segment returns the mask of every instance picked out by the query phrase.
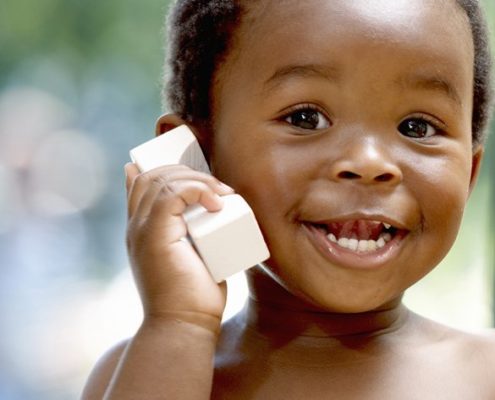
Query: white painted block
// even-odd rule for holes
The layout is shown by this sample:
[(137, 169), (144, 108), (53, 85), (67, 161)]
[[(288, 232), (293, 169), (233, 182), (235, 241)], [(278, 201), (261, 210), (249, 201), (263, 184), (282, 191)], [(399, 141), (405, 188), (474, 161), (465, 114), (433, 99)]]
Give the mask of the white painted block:
[[(269, 256), (269, 252), (255, 218), (254, 214), (247, 203), (241, 196), (235, 194), (223, 196), (224, 206), (220, 212), (209, 212), (200, 205), (194, 205), (187, 208), (183, 216), (187, 225), (189, 234), (194, 246), (215, 280), (219, 282), (234, 274), (266, 260)], [(163, 165), (183, 164), (201, 172), (210, 173), (208, 166), (200, 147), (194, 135), (187, 126), (182, 125), (135, 148), (130, 151), (131, 160), (136, 164), (142, 173)]]
[(131, 160), (136, 164), (142, 173), (161, 166), (179, 164), (186, 165), (197, 171), (210, 173), (209, 168), (201, 149), (194, 135), (186, 125), (182, 125), (170, 131), (154, 138), (136, 147), (130, 151)]
[(240, 195), (235, 194), (223, 196), (224, 206), (220, 212), (209, 213), (200, 205), (192, 206), (184, 215), (188, 228), (189, 234), (198, 252), (210, 271), (214, 279), (219, 282), (236, 273), (266, 260), (269, 256), (269, 252), (253, 213), (246, 201)]

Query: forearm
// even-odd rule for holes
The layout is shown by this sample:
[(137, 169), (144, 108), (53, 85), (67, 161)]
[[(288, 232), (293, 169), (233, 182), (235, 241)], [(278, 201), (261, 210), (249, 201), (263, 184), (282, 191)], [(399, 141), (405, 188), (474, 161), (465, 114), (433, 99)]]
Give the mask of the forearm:
[(217, 336), (216, 329), (187, 322), (182, 319), (171, 318), (165, 320), (153, 321), (146, 321), (128, 345), (115, 372), (104, 399), (109, 400), (117, 399), (121, 400), (132, 399), (148, 400), (159, 399), (195, 400), (210, 398), (214, 364), (214, 359)]

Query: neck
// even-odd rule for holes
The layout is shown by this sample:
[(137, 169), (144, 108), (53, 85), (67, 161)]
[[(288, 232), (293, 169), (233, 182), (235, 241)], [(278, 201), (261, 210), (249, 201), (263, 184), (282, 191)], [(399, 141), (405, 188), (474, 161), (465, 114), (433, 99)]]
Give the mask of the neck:
[(359, 313), (348, 313), (326, 312), (295, 297), (264, 273), (255, 272), (253, 276), (248, 276), (248, 282), (250, 290), (250, 296), (241, 317), (246, 327), (266, 337), (293, 341), (296, 337), (305, 338), (327, 338), (336, 339), (341, 343), (347, 339), (366, 339), (394, 332), (404, 325), (409, 311), (402, 305), (401, 296), (377, 309)]

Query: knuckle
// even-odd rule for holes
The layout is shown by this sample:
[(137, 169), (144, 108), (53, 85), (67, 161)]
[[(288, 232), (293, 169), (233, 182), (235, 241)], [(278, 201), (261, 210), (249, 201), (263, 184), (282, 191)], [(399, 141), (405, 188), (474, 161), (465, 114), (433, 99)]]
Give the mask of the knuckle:
[(159, 175), (149, 175), (147, 178), (146, 184), (150, 186), (151, 187), (162, 187), (166, 185), (167, 185), (168, 181), (167, 176), (166, 176), (162, 174), (157, 174)]
[(136, 177), (136, 183), (140, 186), (161, 185), (163, 185), (167, 180), (167, 176), (163, 173), (159, 174), (151, 172), (147, 172), (141, 174)]
[(205, 182), (209, 185), (217, 185), (219, 182), (217, 178), (211, 175), (206, 175), (205, 178)]
[(137, 185), (141, 184), (145, 182), (149, 179), (149, 175), (145, 173), (140, 173), (142, 174), (137, 175), (134, 180), (134, 183)]
[(160, 199), (166, 199), (178, 196), (177, 191), (176, 185), (175, 184), (171, 182), (167, 182), (160, 187), (159, 194)]

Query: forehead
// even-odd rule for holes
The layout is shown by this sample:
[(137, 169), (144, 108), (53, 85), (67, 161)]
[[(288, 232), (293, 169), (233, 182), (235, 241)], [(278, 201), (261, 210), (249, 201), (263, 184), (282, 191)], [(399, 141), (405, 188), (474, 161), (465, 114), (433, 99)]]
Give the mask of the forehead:
[(308, 65), (326, 66), (335, 74), (380, 74), (383, 68), (390, 69), (398, 79), (410, 72), (440, 76), (445, 75), (461, 94), (469, 94), (472, 89), (472, 78), (474, 59), (474, 51), (468, 18), (454, 0), (314, 0), (262, 0), (249, 3), (248, 10), (236, 32), (233, 49), (225, 64), (219, 69), (220, 85), (230, 81), (245, 87), (240, 89), (251, 90), (287, 66)]
[[(444, 45), (451, 44), (455, 46), (469, 44), (472, 40), (468, 17), (455, 0), (304, 0), (262, 0), (250, 2), (243, 22), (238, 30), (237, 39), (241, 39), (239, 45), (252, 45), (259, 47), (262, 43), (255, 41), (261, 38), (268, 44), (271, 38), (277, 40), (283, 37), (300, 38), (295, 44), (311, 39), (326, 38), (333, 41), (346, 34), (358, 35), (367, 40), (394, 43), (405, 41), (424, 45), (434, 39)], [(278, 43), (280, 48), (294, 43)]]

